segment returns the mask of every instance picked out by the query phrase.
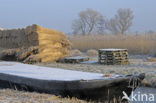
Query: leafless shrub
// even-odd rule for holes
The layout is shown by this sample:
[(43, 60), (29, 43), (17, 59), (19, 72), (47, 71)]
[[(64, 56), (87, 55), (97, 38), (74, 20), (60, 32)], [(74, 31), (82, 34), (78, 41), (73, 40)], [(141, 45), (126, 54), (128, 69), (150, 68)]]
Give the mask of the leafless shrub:
[(71, 50), (70, 55), (71, 56), (82, 56), (82, 52), (80, 50), (76, 49), (75, 50)]
[(87, 56), (97, 56), (98, 55), (98, 51), (93, 49), (91, 49), (87, 51)]

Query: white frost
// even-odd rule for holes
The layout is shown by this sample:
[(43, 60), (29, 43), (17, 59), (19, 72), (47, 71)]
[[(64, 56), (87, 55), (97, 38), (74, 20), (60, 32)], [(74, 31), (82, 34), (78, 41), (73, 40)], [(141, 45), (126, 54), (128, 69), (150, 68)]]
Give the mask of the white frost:
[(108, 49), (100, 49), (98, 50), (105, 51), (117, 51), (128, 50), (126, 49), (119, 49), (112, 48)]
[(103, 77), (103, 74), (93, 73), (83, 72), (77, 71), (67, 70), (56, 68), (43, 67), (39, 66), (25, 64), (14, 62), (0, 62), (0, 73), (8, 74), (13, 75), (25, 77), (30, 78), (32, 78), (46, 80), (56, 80), (65, 81), (80, 80), (84, 80), (101, 79), (108, 79), (118, 77), (118, 75), (117, 75), (113, 77)]

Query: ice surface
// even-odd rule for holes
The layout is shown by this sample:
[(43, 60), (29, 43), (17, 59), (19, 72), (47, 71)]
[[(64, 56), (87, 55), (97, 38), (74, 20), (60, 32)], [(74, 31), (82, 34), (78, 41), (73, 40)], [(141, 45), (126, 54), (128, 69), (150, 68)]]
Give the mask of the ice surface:
[(68, 57), (65, 59), (88, 59), (88, 57), (85, 57), (78, 56), (74, 57)]
[(14, 62), (0, 62), (0, 73), (8, 74), (13, 75), (25, 77), (30, 78), (32, 78), (46, 80), (56, 80), (65, 81), (80, 80), (84, 80), (101, 79), (108, 79), (118, 77), (118, 75), (117, 75), (113, 77), (103, 77), (103, 74), (93, 73), (83, 72), (77, 71), (67, 70), (56, 68), (44, 67), (32, 65), (25, 64)]
[(81, 62), (79, 63), (86, 64), (97, 64), (99, 62), (97, 61), (84, 61), (86, 62)]
[(98, 50), (105, 51), (117, 51), (128, 50), (126, 49), (119, 49), (112, 48), (108, 49), (100, 49)]

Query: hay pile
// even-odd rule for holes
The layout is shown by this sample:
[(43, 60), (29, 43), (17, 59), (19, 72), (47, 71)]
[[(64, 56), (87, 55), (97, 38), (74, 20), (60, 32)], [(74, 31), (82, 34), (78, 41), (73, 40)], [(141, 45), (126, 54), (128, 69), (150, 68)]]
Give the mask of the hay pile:
[(4, 29), (0, 27), (0, 31), (2, 31)]
[[(63, 58), (69, 54), (70, 43), (69, 42), (67, 39), (67, 38), (62, 32), (56, 31), (38, 26), (39, 25), (31, 25), (33, 26), (29, 26), (25, 29), (19, 29), (0, 31), (0, 47), (7, 48), (6, 50), (1, 51), (0, 56), (1, 54), (0, 59), (5, 60), (4, 58), (14, 56), (14, 59), (20, 61), (22, 61), (26, 63), (37, 62), (45, 62), (56, 61), (62, 58)], [(12, 37), (16, 37), (14, 39), (16, 40), (12, 41), (11, 42)], [(10, 42), (10, 45), (7, 44), (7, 42)], [(4, 41), (5, 39), (5, 43)]]
[(40, 60), (41, 59), (37, 59), (33, 61), (28, 61), (28, 57), (29, 59), (32, 55), (36, 55), (38, 52), (38, 47), (32, 47), (28, 48), (24, 48), (10, 49), (6, 49), (1, 51), (0, 54), (0, 58), (1, 60), (12, 61), (22, 61), (27, 63), (31, 62), (29, 63), (34, 62), (39, 62)]
[(69, 53), (69, 48), (70, 46), (69, 41), (68, 41), (66, 36), (60, 32), (58, 31), (54, 31), (49, 29), (38, 27), (40, 26), (34, 26), (37, 27), (37, 30), (36, 30), (39, 35), (38, 34), (39, 38), (38, 36), (39, 44), (39, 52), (38, 57), (41, 58), (42, 58), (42, 62), (47, 62), (53, 60), (51, 61), (55, 61), (64, 57), (68, 55)]

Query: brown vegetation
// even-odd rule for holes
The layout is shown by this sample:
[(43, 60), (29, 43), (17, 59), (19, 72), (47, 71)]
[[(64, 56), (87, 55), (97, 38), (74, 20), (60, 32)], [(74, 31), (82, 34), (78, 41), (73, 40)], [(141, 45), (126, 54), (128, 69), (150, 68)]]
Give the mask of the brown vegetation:
[(93, 49), (89, 49), (91, 50), (87, 50), (87, 56), (98, 56), (98, 51)]
[(156, 58), (154, 58), (148, 57), (147, 59), (146, 57), (146, 62), (156, 62)]
[(4, 28), (0, 28), (0, 31), (4, 30), (2, 29)]
[(21, 91), (12, 90), (8, 89), (5, 89), (1, 90), (0, 88), (0, 103), (87, 103), (86, 101), (75, 99), (77, 98), (61, 98), (58, 96), (47, 94), (43, 94), (43, 93), (41, 94), (33, 92), (33, 93)]
[(69, 38), (72, 44), (72, 48), (74, 49), (78, 49), (82, 51), (86, 51), (90, 49), (95, 49), (97, 50), (101, 48), (119, 48), (128, 49), (128, 52), (131, 54), (150, 54), (155, 55), (156, 53), (156, 35), (154, 34), (148, 34), (144, 35), (97, 35), (83, 36), (79, 35), (75, 36), (70, 36)]
[[(62, 97), (49, 94), (42, 93), (42, 94), (34, 92), (30, 93), (32, 92), (20, 91), (8, 89), (0, 89), (0, 103), (95, 103), (95, 101), (87, 101), (78, 99), (73, 97), (74, 98), (65, 97), (67, 98), (62, 98)], [(116, 101), (121, 101), (114, 98), (112, 102), (111, 103), (120, 103), (122, 102), (118, 102)], [(109, 103), (111, 102), (104, 101), (106, 102), (102, 102), (104, 103)], [(96, 100), (96, 103), (101, 103), (101, 102), (97, 102)]]
[(82, 56), (82, 52), (80, 50), (76, 49), (72, 50), (71, 49), (70, 56)]
[(3, 48), (8, 49), (1, 53), (1, 57), (5, 57), (7, 56), (14, 57), (18, 57), (19, 58), (15, 58), (21, 61), (30, 62), (34, 61), (38, 61), (40, 59), (41, 62), (46, 62), (55, 61), (68, 55), (69, 53), (70, 44), (65, 35), (61, 32), (45, 28), (41, 27), (37, 25), (28, 26), (28, 27), (24, 29), (18, 29), (6, 30), (0, 31), (0, 47)]
[[(21, 48), (11, 49), (6, 49), (1, 51), (0, 54), (0, 58), (1, 60), (12, 61), (22, 61), (26, 63), (39, 62), (41, 61), (40, 58), (36, 58), (38, 57), (34, 55), (38, 54), (38, 49), (40, 48), (36, 47), (32, 46), (34, 47), (25, 48)], [(34, 56), (34, 58), (30, 59), (30, 58)]]

